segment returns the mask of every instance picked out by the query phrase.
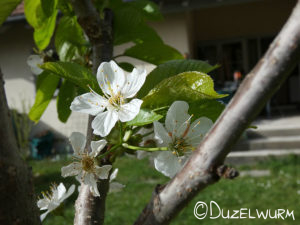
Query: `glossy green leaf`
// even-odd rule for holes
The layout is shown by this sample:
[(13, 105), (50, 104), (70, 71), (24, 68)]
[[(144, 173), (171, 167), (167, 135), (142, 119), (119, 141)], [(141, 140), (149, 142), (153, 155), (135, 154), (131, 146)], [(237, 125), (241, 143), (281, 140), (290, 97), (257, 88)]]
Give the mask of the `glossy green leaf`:
[(218, 99), (226, 96), (227, 95), (218, 94), (214, 89), (214, 85), (213, 81), (210, 76), (204, 73), (193, 71), (195, 72), (185, 72), (169, 78), (163, 80), (150, 91), (148, 95), (143, 98), (143, 107), (152, 109), (164, 106), (171, 105), (173, 101), (180, 100), (186, 101), (190, 104), (196, 102), (207, 100)]
[(155, 21), (162, 20), (163, 18), (163, 17), (159, 9), (158, 5), (153, 2), (154, 1), (143, 0), (139, 0), (137, 1), (132, 1), (128, 3), (131, 6), (135, 8), (139, 11), (141, 11), (145, 19)]
[(33, 27), (38, 27), (40, 26), (40, 22), (38, 16), (36, 15), (40, 14), (37, 12), (40, 10), (42, 10), (41, 5), (41, 4), (40, 0), (25, 0), (24, 5), (24, 10), (26, 19), (29, 24)]
[(224, 110), (225, 106), (224, 104), (216, 100), (212, 99), (213, 100), (203, 100), (196, 102), (190, 103), (189, 106), (189, 113), (194, 115), (193, 119), (194, 118), (196, 119), (200, 117), (206, 117), (210, 118), (213, 122), (216, 121), (216, 120), (222, 112)]
[(126, 123), (127, 125), (132, 126), (141, 126), (149, 124), (162, 118), (163, 116), (156, 113), (148, 109), (140, 109), (139, 114), (132, 120)]
[(217, 68), (218, 68), (218, 65), (211, 66), (211, 65), (203, 61), (199, 60), (194, 60), (190, 59), (190, 60), (183, 59), (181, 60), (172, 60), (165, 63), (159, 65), (149, 74), (148, 75), (146, 80), (142, 88), (138, 93), (138, 97), (141, 98), (148, 94), (149, 91), (156, 85), (164, 79), (178, 74), (184, 72), (192, 71), (196, 71), (204, 73), (208, 73)]
[(82, 59), (87, 50), (87, 41), (85, 40), (83, 32), (80, 26), (77, 21), (76, 17), (72, 17), (64, 16), (60, 21), (56, 31), (55, 38), (55, 47), (61, 61), (70, 61), (73, 59)]
[(134, 42), (138, 43), (149, 42), (149, 41), (163, 43), (157, 32), (146, 23), (142, 14), (141, 11), (135, 9), (135, 8), (125, 5), (126, 6), (114, 9), (114, 45), (118, 45), (129, 42)]
[(57, 4), (58, 0), (41, 0), (41, 5), (44, 13), (46, 17), (50, 17), (53, 14)]
[(34, 40), (39, 50), (43, 50), (48, 46), (50, 42), (55, 28), (56, 22), (57, 10), (55, 10), (53, 14), (51, 16), (44, 20), (44, 21), (41, 26), (37, 27), (34, 31)]
[(0, 3), (0, 27), (2, 24), (6, 19), (12, 12), (17, 6), (21, 1), (22, 0), (1, 0)]
[(146, 43), (138, 44), (130, 48), (125, 50), (124, 55), (127, 56), (142, 60), (153, 64), (156, 65), (164, 63), (170, 60), (180, 59), (184, 59), (180, 52), (170, 46), (167, 45), (163, 43), (155, 42), (148, 42)]
[(47, 62), (40, 67), (44, 69), (45, 70), (51, 72), (56, 75), (58, 76), (66, 79), (78, 86), (86, 90), (87, 91), (89, 91), (89, 86), (95, 91), (99, 93), (101, 93), (101, 91), (96, 78), (89, 69), (86, 68), (76, 63), (66, 62)]
[(131, 64), (126, 62), (121, 62), (117, 64), (124, 70), (128, 72), (132, 72), (132, 71), (134, 68), (135, 67)]
[(71, 82), (65, 79), (60, 88), (59, 93), (57, 99), (57, 107), (58, 117), (60, 121), (65, 123), (68, 119), (71, 114), (70, 106), (72, 102), (77, 95), (77, 89), (75, 85)]
[(38, 82), (37, 80), (38, 85), (36, 93), (35, 102), (31, 109), (30, 108), (29, 117), (30, 119), (36, 122), (38, 122), (40, 118), (46, 109), (51, 100), (56, 89), (60, 79), (56, 76), (47, 71), (43, 71), (38, 77)]

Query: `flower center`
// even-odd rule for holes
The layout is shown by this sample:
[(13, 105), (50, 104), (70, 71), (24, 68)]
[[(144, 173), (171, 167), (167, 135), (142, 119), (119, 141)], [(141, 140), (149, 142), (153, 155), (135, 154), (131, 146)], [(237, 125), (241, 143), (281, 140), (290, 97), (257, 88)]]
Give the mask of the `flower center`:
[(172, 153), (178, 156), (183, 156), (187, 151), (194, 150), (194, 147), (189, 144), (186, 143), (185, 139), (181, 137), (182, 138), (175, 138), (175, 140), (171, 143), (169, 147), (170, 147), (170, 149), (174, 152)]
[(83, 156), (82, 160), (81, 161), (82, 167), (84, 171), (89, 172), (90, 172), (90, 173), (94, 171), (94, 165), (95, 163), (93, 158), (89, 156)]
[(118, 92), (115, 96), (112, 92), (111, 96), (108, 100), (111, 105), (118, 107), (126, 102), (124, 102), (124, 97), (122, 96), (120, 92)]

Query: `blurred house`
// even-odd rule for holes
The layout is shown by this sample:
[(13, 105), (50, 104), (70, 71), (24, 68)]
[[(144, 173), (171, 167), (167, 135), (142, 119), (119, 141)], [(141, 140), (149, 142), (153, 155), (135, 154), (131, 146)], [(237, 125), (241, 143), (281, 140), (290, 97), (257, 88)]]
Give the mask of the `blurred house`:
[[(190, 58), (205, 60), (212, 64), (220, 64), (221, 68), (211, 73), (218, 89), (222, 89), (232, 82), (234, 72), (238, 71), (244, 76), (250, 71), (264, 53), (289, 16), (297, 0), (167, 0), (156, 0), (163, 12), (165, 19), (160, 22), (152, 22), (152, 26), (161, 36), (164, 42), (176, 48), (183, 54)], [(34, 101), (35, 91), (35, 86), (32, 73), (26, 63), (27, 57), (31, 54), (34, 47), (33, 38), (33, 29), (27, 24), (23, 14), (23, 4), (10, 16), (0, 29), (0, 65), (6, 81), (5, 85), (9, 106), (21, 110), (23, 101), (32, 106)], [(271, 110), (284, 112), (288, 109), (299, 110), (300, 98), (300, 67), (298, 66), (291, 74), (286, 82), (272, 99), (271, 104)], [(53, 128), (63, 135), (68, 136), (74, 131), (86, 132), (87, 114), (73, 113), (66, 124), (60, 122), (57, 117), (55, 100), (52, 100), (41, 120), (43, 125), (36, 132), (46, 129)], [(136, 60), (129, 59), (137, 66), (144, 66), (149, 71), (155, 67)], [(131, 44), (114, 47), (114, 54), (118, 55)]]

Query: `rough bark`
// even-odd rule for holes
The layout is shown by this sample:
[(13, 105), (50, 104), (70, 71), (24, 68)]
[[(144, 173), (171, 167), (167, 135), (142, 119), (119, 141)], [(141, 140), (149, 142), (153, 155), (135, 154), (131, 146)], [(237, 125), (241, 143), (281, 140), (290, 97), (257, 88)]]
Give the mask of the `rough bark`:
[(19, 154), (17, 145), (12, 126), (12, 121), (8, 107), (5, 94), (3, 76), (0, 69), (0, 144), (0, 216), (0, 224), (6, 225), (40, 225), (41, 223), (39, 217), (39, 211), (36, 204), (36, 198), (34, 192), (32, 175), (31, 170), (21, 158)]
[(285, 80), (290, 72), (299, 61), (300, 55), (300, 2), (299, 0), (286, 24), (273, 42), (264, 56), (258, 63), (252, 71), (248, 74), (235, 95), (218, 120), (199, 146), (181, 172), (180, 172), (161, 190), (157, 189), (153, 194), (152, 198), (135, 223), (137, 225), (145, 225), (168, 224), (176, 215), (180, 210), (184, 208), (191, 199), (200, 191), (210, 185), (218, 181), (219, 177), (216, 171), (223, 162), (235, 142), (237, 141), (241, 134), (260, 111), (266, 102)]
[[(103, 14), (103, 19), (100, 19), (100, 16), (93, 4), (91, 0), (71, 0), (72, 5), (76, 14), (79, 23), (91, 42), (92, 46), (93, 73), (96, 74), (98, 66), (102, 62), (111, 60), (113, 52), (112, 25), (113, 19), (113, 12), (109, 9), (104, 9)], [(78, 198), (75, 205), (75, 211), (74, 225), (90, 225), (95, 224), (100, 225), (104, 223), (106, 198), (109, 188), (109, 180), (100, 180), (98, 183), (98, 188), (100, 193), (100, 197), (94, 197), (89, 190), (89, 186), (82, 184)], [(93, 135), (91, 126), (92, 116), (90, 116), (89, 119), (87, 133), (87, 146), (88, 149), (93, 138)], [(109, 162), (104, 159), (101, 164), (108, 164)]]

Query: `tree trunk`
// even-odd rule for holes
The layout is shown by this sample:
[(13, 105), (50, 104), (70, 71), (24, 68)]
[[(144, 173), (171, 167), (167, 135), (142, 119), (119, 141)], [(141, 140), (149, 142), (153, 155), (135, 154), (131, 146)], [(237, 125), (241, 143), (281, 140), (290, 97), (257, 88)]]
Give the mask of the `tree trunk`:
[(21, 158), (19, 152), (12, 126), (12, 121), (8, 107), (5, 94), (3, 75), (0, 69), (0, 144), (0, 216), (0, 225), (40, 225), (39, 211), (37, 207), (33, 186), (33, 182), (31, 170)]
[(299, 62), (300, 54), (300, 2), (299, 0), (289, 19), (264, 56), (250, 73), (246, 77), (234, 97), (204, 139), (185, 166), (165, 187), (155, 191), (151, 200), (145, 208), (135, 223), (137, 225), (149, 225), (168, 224), (176, 215), (179, 211), (185, 207), (192, 198), (202, 190), (211, 184), (215, 183), (220, 177), (218, 171), (228, 153), (241, 134), (260, 111), (267, 101), (275, 92), (285, 80), (295, 65)]
[[(99, 14), (93, 5), (92, 1), (88, 0), (73, 0), (71, 1), (79, 23), (88, 37), (92, 45), (92, 49), (93, 73), (96, 74), (98, 66), (102, 62), (111, 60), (113, 52), (113, 43), (112, 28), (113, 16), (112, 11), (108, 9), (104, 9), (104, 17), (101, 21)], [(75, 211), (74, 225), (90, 225), (95, 224), (100, 225), (104, 223), (105, 211), (106, 198), (109, 188), (109, 179), (98, 181), (98, 188), (100, 193), (100, 197), (94, 197), (89, 190), (89, 186), (82, 184), (78, 198), (75, 205)], [(90, 148), (90, 143), (93, 138), (93, 134), (91, 126), (92, 116), (89, 116), (87, 135), (87, 148)], [(101, 164), (109, 164), (109, 162), (104, 158)]]

